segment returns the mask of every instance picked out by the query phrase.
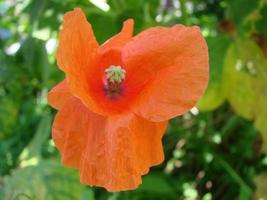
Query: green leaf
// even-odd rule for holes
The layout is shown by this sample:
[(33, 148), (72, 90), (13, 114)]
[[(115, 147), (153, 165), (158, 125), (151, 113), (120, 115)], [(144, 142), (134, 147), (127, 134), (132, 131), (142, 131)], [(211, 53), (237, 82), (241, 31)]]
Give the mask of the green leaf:
[(86, 188), (86, 189), (83, 193), (81, 199), (82, 200), (95, 200), (94, 195), (94, 193), (92, 189), (90, 188)]
[[(267, 153), (267, 109), (265, 105), (265, 108), (263, 104), (262, 103), (260, 107), (264, 108), (263, 109), (259, 114), (256, 119), (254, 123), (256, 128), (261, 131), (263, 140), (262, 148), (263, 152)], [(265, 103), (266, 105), (266, 100)]]
[(24, 149), (20, 157), (21, 160), (28, 160), (35, 157), (40, 158), (41, 154), (42, 146), (47, 139), (49, 138), (51, 125), (52, 118), (51, 115), (45, 114), (40, 121), (33, 139), (32, 140), (29, 145), (25, 148)]
[(237, 25), (239, 25), (243, 22), (247, 15), (251, 13), (256, 7), (257, 9), (258, 4), (258, 0), (228, 0), (228, 6), (229, 4), (228, 11), (230, 16), (234, 21)]
[(261, 19), (257, 22), (256, 23), (257, 30), (260, 30), (258, 31), (263, 32), (265, 37), (267, 38), (267, 27), (266, 29), (267, 25), (267, 5), (265, 5), (260, 11)]
[[(111, 15), (103, 12), (102, 14), (95, 14), (95, 13), (88, 15), (88, 19), (90, 23), (91, 23), (96, 37), (99, 43), (101, 44), (103, 43), (111, 37), (116, 34), (120, 31), (116, 26), (114, 16)], [(122, 25), (123, 24), (120, 24), (120, 28)]]
[(20, 50), (18, 54), (22, 56), (23, 60), (23, 62), (27, 68), (32, 77), (36, 78), (40, 81), (44, 83), (47, 81), (50, 73), (49, 68), (49, 64), (48, 57), (45, 46), (45, 41), (37, 39), (32, 37), (28, 37), (23, 43)]
[(231, 41), (230, 38), (223, 36), (218, 36), (216, 37), (210, 37), (206, 39), (208, 44), (209, 50), (210, 75), (208, 87), (203, 96), (198, 103), (197, 107), (202, 111), (210, 111), (215, 109), (221, 105), (224, 102), (225, 98), (224, 94), (222, 91), (222, 79), (223, 63), (226, 52), (227, 49)]
[(254, 88), (255, 94), (255, 100), (254, 98), (255, 104), (255, 119), (254, 124), (257, 129), (262, 133), (263, 139), (263, 149), (266, 153), (267, 151), (267, 108), (266, 104), (267, 100), (267, 61), (260, 49), (256, 46), (254, 51), (256, 52), (254, 61), (256, 65), (256, 73), (253, 80), (252, 87)]
[(13, 99), (6, 97), (5, 98), (1, 98), (0, 101), (1, 106), (0, 107), (0, 139), (3, 139), (12, 134), (12, 130), (13, 131), (16, 124), (18, 114), (19, 110), (19, 106), (18, 102)]
[(255, 179), (256, 190), (255, 195), (255, 199), (266, 199), (267, 197), (267, 186), (266, 188), (267, 182), (267, 173), (265, 173), (267, 172), (263, 173), (257, 176)]
[(31, 3), (30, 6), (31, 4), (30, 13), (30, 24), (33, 25), (37, 25), (38, 20), (40, 17), (45, 7), (46, 1), (47, 0), (40, 0), (38, 1), (33, 1), (32, 5)]
[(3, 189), (3, 200), (18, 199), (16, 197), (27, 196), (31, 199), (44, 200), (69, 200), (80, 199), (85, 188), (85, 186), (80, 183), (76, 171), (61, 166), (58, 162), (54, 161), (40, 161), (37, 166), (32, 166), (19, 169), (15, 170), (13, 174), (5, 179)]
[(251, 199), (251, 195), (248, 195), (247, 190), (246, 192), (246, 188), (243, 187), (245, 186), (241, 186), (240, 189), (239, 193), (238, 200), (250, 200)]
[(138, 191), (140, 191), (152, 193), (165, 194), (169, 196), (171, 195), (175, 195), (174, 190), (167, 181), (165, 177), (159, 174), (148, 174), (150, 175), (146, 176), (143, 178), (143, 182)]
[[(14, 75), (13, 67), (11, 62), (9, 62), (8, 63), (9, 59), (4, 53), (0, 52), (0, 106), (0, 140), (5, 138), (11, 135), (14, 130), (15, 129), (21, 101), (21, 95), (18, 94), (17, 91), (13, 93), (13, 92), (14, 91), (10, 92), (10, 89), (16, 90), (18, 87), (14, 87), (14, 83), (18, 85), (19, 84), (19, 90), (20, 88), (21, 89), (20, 85), (22, 85), (16, 80), (15, 81), (11, 79), (10, 78), (11, 75), (15, 80), (18, 74)], [(15, 93), (14, 97), (13, 95)]]
[(238, 183), (240, 187), (243, 191), (241, 191), (246, 193), (246, 196), (251, 196), (252, 190), (249, 186), (243, 179), (230, 164), (219, 155), (217, 154), (218, 155), (214, 155), (214, 157), (216, 160), (224, 169), (232, 178), (237, 183)]
[(255, 126), (263, 135), (264, 142), (263, 149), (267, 150), (267, 109), (266, 105), (267, 99), (267, 62), (261, 50), (254, 42), (247, 40), (242, 40), (244, 41), (239, 41), (230, 47), (227, 53), (226, 60), (224, 68), (224, 92), (227, 98), (234, 109), (237, 113), (245, 118), (250, 119), (254, 119)]
[(248, 119), (252, 119), (254, 114), (254, 90), (252, 87), (252, 77), (248, 69), (248, 61), (249, 63), (248, 55), (249, 43), (241, 44), (241, 41), (239, 44), (235, 43), (231, 45), (227, 52), (224, 65), (223, 80), (223, 89), (224, 93), (232, 106), (237, 113), (243, 117)]
[(252, 107), (255, 126), (263, 135), (265, 141), (264, 146), (266, 146), (267, 138), (267, 109), (266, 105), (267, 99), (267, 61), (263, 54), (261, 50), (254, 42), (250, 41), (242, 41), (241, 48), (242, 48), (243, 60), (247, 60), (247, 65), (251, 83), (250, 87), (253, 92), (253, 97), (252, 99), (253, 103)]

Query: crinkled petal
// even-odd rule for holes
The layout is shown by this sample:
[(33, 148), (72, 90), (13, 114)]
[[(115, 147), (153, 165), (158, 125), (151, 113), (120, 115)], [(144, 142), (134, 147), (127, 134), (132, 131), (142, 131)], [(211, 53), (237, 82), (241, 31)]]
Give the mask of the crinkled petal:
[[(52, 137), (56, 145), (59, 149), (62, 155), (62, 162), (67, 166), (79, 169), (82, 155), (87, 144), (87, 139), (92, 130), (95, 134), (103, 130), (102, 123), (105, 123), (105, 118), (91, 112), (87, 108), (79, 99), (75, 97), (71, 97), (61, 110), (57, 114), (54, 121), (52, 129)], [(88, 145), (93, 145), (92, 143)]]
[(103, 108), (103, 112), (105, 116), (112, 116), (126, 111), (126, 112), (130, 110), (130, 105), (132, 100), (133, 92), (130, 93), (126, 92), (115, 100), (108, 97), (105, 88), (104, 81), (103, 80), (105, 76), (105, 70), (112, 65), (118, 65), (123, 67), (123, 63), (121, 61), (121, 50), (125, 45), (125, 44), (131, 40), (132, 36), (134, 21), (131, 19), (127, 19), (123, 24), (122, 31), (114, 36), (101, 46), (98, 49), (96, 65), (94, 66), (94, 70), (90, 73), (95, 76), (89, 80), (93, 98), (97, 103), (99, 107)]
[(112, 49), (113, 48), (120, 48), (124, 46), (132, 37), (133, 30), (134, 24), (134, 20), (132, 19), (127, 19), (123, 24), (123, 26), (121, 32), (117, 34), (104, 43), (103, 45), (99, 47), (99, 52), (103, 54), (104, 53), (107, 51)]
[(65, 14), (63, 20), (63, 25), (62, 29), (59, 34), (59, 45), (57, 51), (57, 61), (58, 65), (66, 74), (67, 80), (69, 84), (72, 94), (80, 98), (90, 109), (100, 113), (100, 109), (92, 99), (88, 79), (90, 79), (92, 75), (90, 72), (95, 64), (95, 61), (97, 52), (98, 44), (95, 38), (91, 25), (88, 23), (86, 18), (81, 9), (77, 8)]
[(54, 108), (58, 110), (62, 108), (62, 107), (72, 96), (72, 94), (71, 94), (66, 80), (63, 80), (52, 89), (48, 94), (48, 103)]
[(118, 117), (108, 118), (92, 113), (78, 98), (72, 97), (57, 114), (53, 126), (53, 139), (56, 145), (59, 149), (62, 155), (62, 160), (65, 165), (78, 169), (80, 173), (81, 182), (91, 185), (104, 187), (110, 191), (117, 191), (135, 189), (141, 182), (141, 175), (147, 173), (150, 167), (158, 164), (162, 162), (164, 157), (162, 148), (161, 139), (166, 128), (167, 122), (154, 123), (138, 117), (133, 114), (129, 114)]
[(208, 49), (205, 41), (198, 27), (194, 27), (188, 28), (181, 25), (177, 25), (170, 28), (155, 27), (147, 30), (139, 34), (128, 43), (123, 50), (122, 57), (127, 73), (126, 84), (129, 90), (139, 88), (141, 93), (137, 98), (135, 104), (132, 105), (132, 110), (140, 116), (152, 121), (163, 121), (184, 113), (194, 106), (206, 88), (208, 80)]

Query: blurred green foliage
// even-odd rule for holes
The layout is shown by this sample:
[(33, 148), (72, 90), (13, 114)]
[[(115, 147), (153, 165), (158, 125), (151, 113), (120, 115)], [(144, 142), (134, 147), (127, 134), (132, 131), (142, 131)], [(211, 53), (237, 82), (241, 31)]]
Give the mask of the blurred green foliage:
[[(100, 0), (0, 0), (0, 175), (0, 200), (66, 200), (70, 199), (85, 200), (133, 200), (149, 200), (200, 199), (204, 200), (219, 199), (237, 199), (241, 200), (267, 198), (266, 181), (267, 153), (267, 0)], [(128, 18), (135, 18), (135, 34), (149, 27), (160, 25), (168, 26), (178, 23), (200, 26), (209, 46), (210, 66), (210, 79), (207, 91), (196, 107), (184, 115), (171, 120), (166, 134), (163, 140), (166, 159), (162, 165), (153, 168), (149, 174), (143, 177), (143, 183), (137, 190), (117, 193), (109, 193), (101, 188), (90, 188), (80, 184), (76, 171), (61, 166), (60, 157), (51, 139), (50, 131), (54, 110), (47, 105), (47, 92), (58, 82), (63, 79), (63, 75), (56, 66), (55, 55), (58, 34), (64, 13), (76, 7), (81, 7), (92, 25), (97, 39), (101, 44), (120, 30), (123, 21)]]

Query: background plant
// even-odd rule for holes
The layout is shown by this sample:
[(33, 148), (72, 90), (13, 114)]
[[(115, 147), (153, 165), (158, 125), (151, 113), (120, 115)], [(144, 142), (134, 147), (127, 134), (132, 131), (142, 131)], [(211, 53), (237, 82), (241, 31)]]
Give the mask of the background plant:
[[(0, 171), (0, 200), (22, 200), (26, 199), (43, 200), (67, 200), (79, 199), (83, 200), (104, 199), (114, 200), (119, 199), (153, 200), (192, 199), (253, 199), (267, 198), (266, 182), (267, 178), (267, 67), (267, 0), (122, 0), (7, 0), (0, 3)], [(196, 107), (184, 115), (173, 119), (163, 140), (166, 158), (163, 164), (153, 168), (149, 174), (145, 176), (139, 190), (116, 193), (109, 193), (100, 188), (89, 188), (79, 183), (77, 172), (61, 166), (58, 153), (51, 139), (51, 121), (55, 111), (47, 105), (46, 96), (51, 87), (64, 78), (57, 68), (54, 54), (57, 43), (57, 36), (64, 13), (75, 7), (82, 7), (93, 27), (98, 41), (102, 43), (120, 30), (123, 21), (128, 18), (135, 18), (135, 34), (151, 26), (163, 25), (168, 26), (178, 23), (200, 26), (209, 46), (210, 64), (210, 79), (207, 91)]]

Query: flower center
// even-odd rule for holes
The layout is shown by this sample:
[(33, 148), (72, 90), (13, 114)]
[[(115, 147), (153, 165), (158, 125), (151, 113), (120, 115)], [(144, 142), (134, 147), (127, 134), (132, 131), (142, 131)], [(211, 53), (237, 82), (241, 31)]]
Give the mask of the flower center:
[(111, 65), (110, 67), (105, 70), (106, 85), (107, 95), (111, 97), (115, 97), (121, 94), (121, 87), (122, 83), (125, 78), (126, 72), (121, 66), (117, 66)]

